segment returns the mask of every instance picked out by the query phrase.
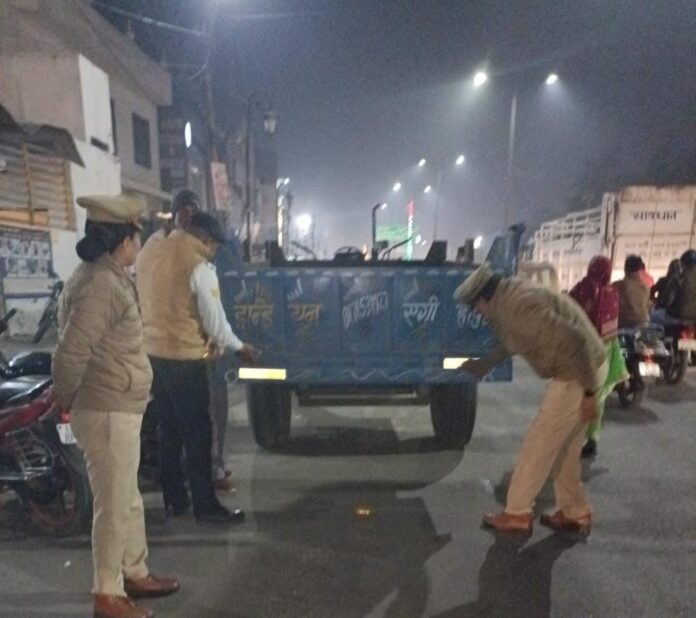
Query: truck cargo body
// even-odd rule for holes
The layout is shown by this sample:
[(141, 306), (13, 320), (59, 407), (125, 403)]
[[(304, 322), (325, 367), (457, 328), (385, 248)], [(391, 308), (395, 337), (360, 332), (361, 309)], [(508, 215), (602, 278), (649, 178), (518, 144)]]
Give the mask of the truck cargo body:
[(584, 276), (591, 258), (599, 253), (612, 259), (612, 280), (623, 278), (623, 263), (627, 255), (639, 254), (646, 263), (647, 271), (656, 279), (665, 274), (670, 261), (677, 258), (685, 251), (696, 246), (696, 186), (668, 187), (630, 186), (619, 192), (605, 194), (600, 207), (568, 214), (564, 217), (544, 223), (534, 235), (533, 262), (548, 262), (556, 269), (562, 290), (568, 290)]
[[(262, 354), (256, 367), (239, 368), (239, 378), (248, 383), (248, 402), (251, 424), (258, 443), (265, 447), (276, 446), (289, 437), (290, 394), (313, 392), (359, 393), (411, 392), (430, 402), (436, 435), (445, 446), (464, 446), (471, 434), (476, 401), (476, 384), (467, 373), (457, 370), (465, 359), (486, 356), (496, 344), (495, 336), (479, 314), (453, 300), (454, 289), (475, 269), (474, 265), (424, 262), (366, 262), (350, 266), (327, 262), (289, 262), (275, 266), (232, 269), (220, 273), (224, 307), (238, 337), (260, 348)], [(512, 274), (515, 270), (521, 230), (517, 230), (494, 241), (488, 260), (498, 272)], [(510, 381), (513, 367), (508, 359), (497, 367), (485, 378), (490, 381)]]

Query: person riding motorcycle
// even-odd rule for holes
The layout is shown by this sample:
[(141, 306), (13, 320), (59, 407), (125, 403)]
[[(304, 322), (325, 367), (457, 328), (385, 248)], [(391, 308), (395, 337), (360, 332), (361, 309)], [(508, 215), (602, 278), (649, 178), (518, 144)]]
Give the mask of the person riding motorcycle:
[(683, 253), (680, 259), (682, 270), (682, 274), (674, 302), (667, 310), (669, 314), (673, 317), (683, 321), (696, 322), (696, 250), (692, 249)]
[(681, 263), (679, 259), (675, 259), (670, 262), (666, 276), (660, 278), (650, 291), (650, 298), (654, 305), (655, 309), (666, 309), (674, 303), (680, 286), (681, 276)]
[(644, 268), (643, 260), (637, 255), (628, 255), (625, 261), (625, 278), (612, 284), (619, 293), (619, 328), (638, 328), (645, 325), (649, 322), (650, 296), (650, 289), (643, 281), (640, 273)]

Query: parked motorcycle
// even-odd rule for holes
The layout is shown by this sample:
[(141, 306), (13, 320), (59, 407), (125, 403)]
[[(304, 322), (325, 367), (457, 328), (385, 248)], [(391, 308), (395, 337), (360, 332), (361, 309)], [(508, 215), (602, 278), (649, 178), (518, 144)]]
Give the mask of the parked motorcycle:
[(52, 411), (53, 399), (50, 377), (26, 376), (0, 383), (0, 484), (13, 490), (27, 510), (32, 521), (43, 530), (62, 537), (88, 529), (91, 520), (92, 498), (87, 473), (82, 455), (77, 446), (69, 424), (69, 413)]
[(55, 280), (51, 287), (51, 294), (48, 302), (37, 325), (37, 329), (31, 343), (36, 344), (40, 342), (48, 331), (53, 327), (57, 327), (58, 301), (64, 287), (64, 283), (55, 275)]
[(648, 383), (653, 383), (663, 376), (663, 369), (670, 363), (671, 355), (665, 344), (664, 329), (660, 326), (653, 325), (637, 329), (620, 329), (618, 335), (620, 346), (624, 355), (629, 376), (628, 380), (617, 385), (615, 389), (622, 407), (637, 407), (644, 397)]

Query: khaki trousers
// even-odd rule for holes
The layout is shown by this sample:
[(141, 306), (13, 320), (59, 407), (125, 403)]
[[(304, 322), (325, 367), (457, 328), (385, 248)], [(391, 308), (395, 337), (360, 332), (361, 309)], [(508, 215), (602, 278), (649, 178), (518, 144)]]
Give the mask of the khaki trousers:
[(137, 476), (140, 457), (140, 429), (143, 416), (129, 413), (73, 410), (71, 414), (71, 425), (78, 443), (84, 454), (93, 495), (93, 512), (92, 545), (94, 568), (93, 594), (124, 595), (124, 578), (140, 578), (149, 575), (145, 562), (148, 554), (146, 537), (143, 502), (138, 487)]
[[(579, 382), (567, 382), (553, 380), (548, 387), (537, 415), (526, 434), (509, 487), (505, 512), (512, 514), (531, 514), (537, 497), (550, 474), (554, 481), (556, 505), (567, 517), (578, 518), (592, 512), (582, 483), (580, 455), (585, 438), (587, 423), (581, 419), (580, 407), (585, 391)], [(607, 373), (607, 363), (598, 370), (598, 378), (603, 384)]]

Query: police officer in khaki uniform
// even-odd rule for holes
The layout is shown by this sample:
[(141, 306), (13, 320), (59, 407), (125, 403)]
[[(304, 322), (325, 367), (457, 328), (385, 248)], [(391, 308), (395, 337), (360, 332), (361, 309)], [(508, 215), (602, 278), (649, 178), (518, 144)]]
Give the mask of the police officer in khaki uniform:
[(531, 533), (535, 500), (549, 476), (553, 476), (557, 510), (551, 515), (542, 515), (540, 523), (554, 529), (589, 533), (592, 522), (592, 511), (581, 481), (580, 453), (588, 423), (598, 419), (598, 393), (607, 375), (606, 353), (603, 343), (581, 307), (570, 296), (559, 294), (518, 278), (504, 278), (493, 272), (488, 264), (484, 264), (471, 274), (454, 293), (455, 300), (476, 309), (488, 322), (498, 338), (498, 345), (487, 358), (466, 360), (461, 369), (481, 379), (499, 363), (515, 354), (523, 356), (539, 376), (551, 380), (538, 412), (525, 437), (509, 487), (505, 509), (502, 513), (485, 515), (484, 523), (498, 531)]
[(137, 484), (140, 449), (140, 428), (152, 381), (152, 372), (143, 348), (143, 333), (135, 286), (126, 270), (134, 265), (140, 246), (141, 229), (138, 220), (145, 208), (143, 201), (128, 195), (114, 196), (92, 196), (78, 198), (77, 203), (88, 211), (84, 238), (77, 243), (76, 251), (82, 261), (65, 286), (59, 309), (59, 342), (53, 358), (54, 390), (57, 404), (71, 411), (71, 424), (78, 443), (84, 454), (94, 499), (92, 538), (94, 570), (94, 616), (102, 618), (145, 618), (155, 615), (152, 611), (135, 604), (132, 599), (163, 596), (179, 590), (178, 580), (153, 576), (146, 567), (147, 549), (143, 503)]

